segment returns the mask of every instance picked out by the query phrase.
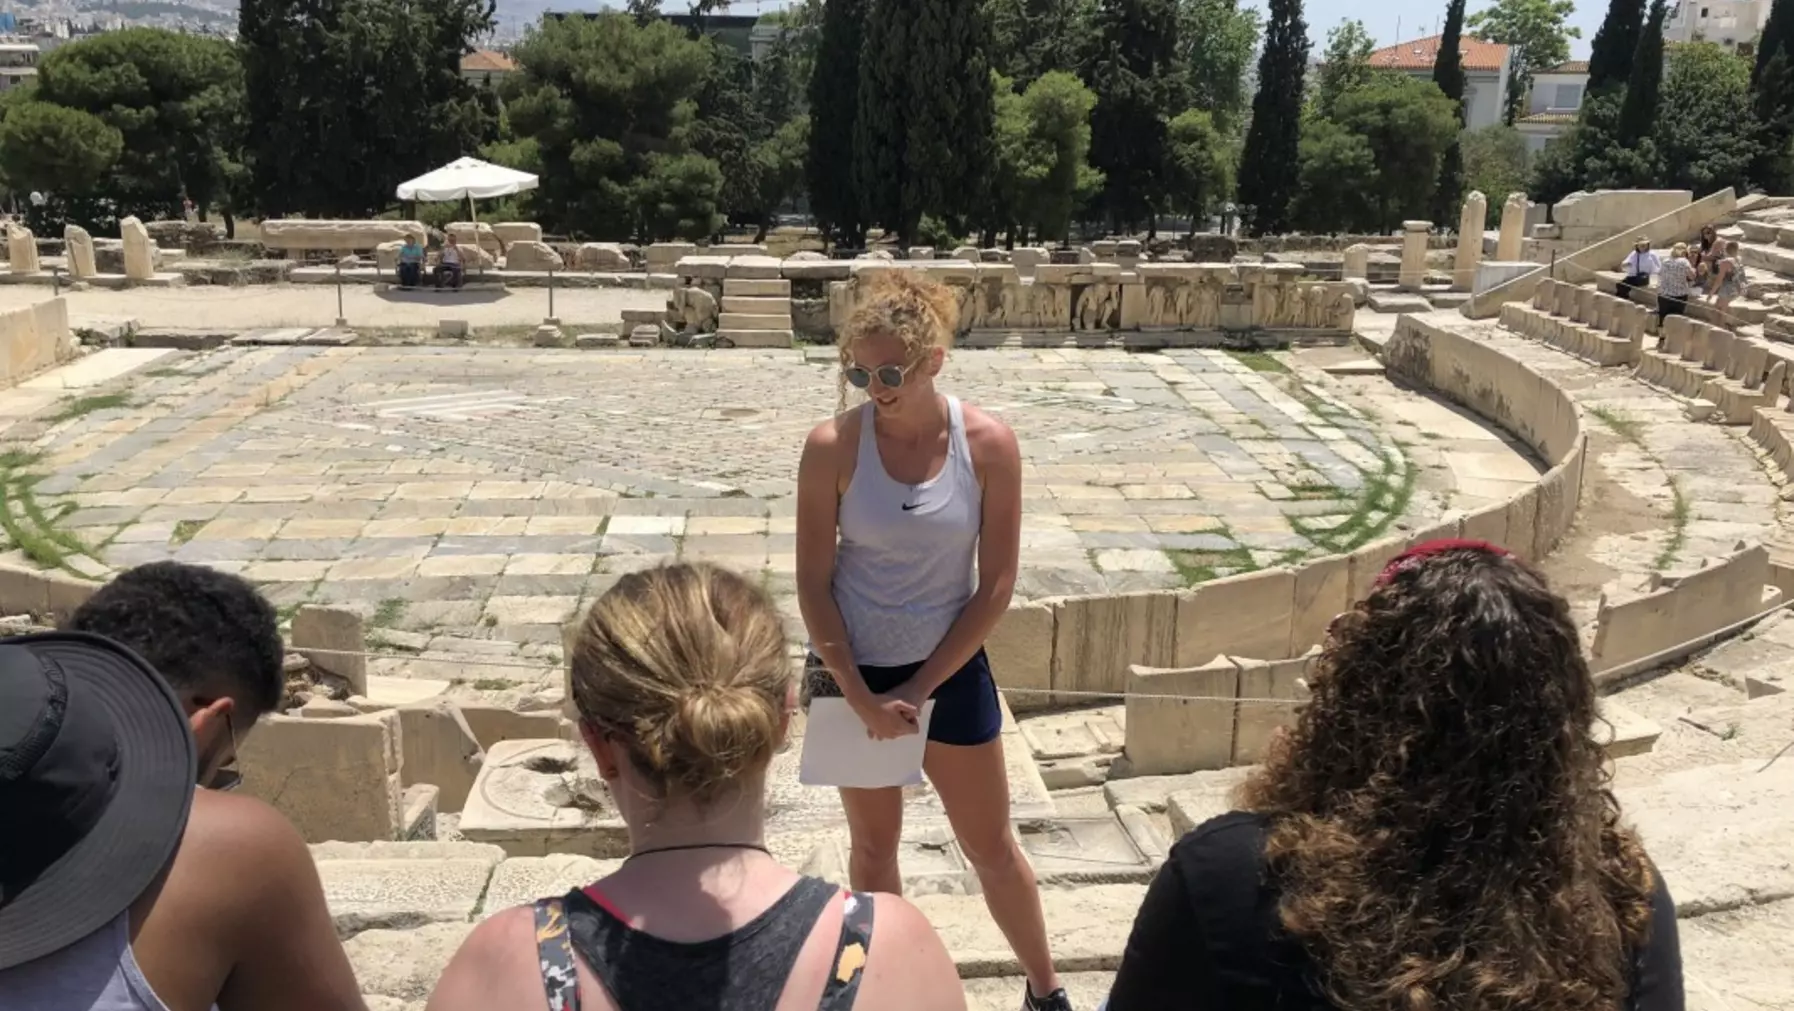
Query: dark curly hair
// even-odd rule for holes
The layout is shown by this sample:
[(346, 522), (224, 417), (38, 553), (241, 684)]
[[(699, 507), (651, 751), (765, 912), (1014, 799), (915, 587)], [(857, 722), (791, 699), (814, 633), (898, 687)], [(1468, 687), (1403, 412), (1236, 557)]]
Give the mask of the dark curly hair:
[(153, 666), (180, 694), (228, 694), (253, 709), (251, 718), (278, 707), (283, 694), (283, 646), (274, 607), (249, 583), (240, 577), (205, 567), (172, 562), (157, 562), (126, 570), (100, 589), (68, 619), (63, 629), (102, 635), (129, 647)]
[(1335, 625), (1311, 683), (1312, 700), (1241, 791), (1242, 806), (1269, 815), (1266, 864), (1280, 895), (1280, 923), (1315, 959), (1327, 998), (1346, 1011), (1608, 1011), (1622, 1007), (1631, 988), (1630, 956), (1648, 936), (1655, 876), (1636, 835), (1621, 826), (1601, 747), (1594, 738), (1595, 692), (1567, 606), (1531, 567), (1491, 551), (1459, 549), (1407, 562)]

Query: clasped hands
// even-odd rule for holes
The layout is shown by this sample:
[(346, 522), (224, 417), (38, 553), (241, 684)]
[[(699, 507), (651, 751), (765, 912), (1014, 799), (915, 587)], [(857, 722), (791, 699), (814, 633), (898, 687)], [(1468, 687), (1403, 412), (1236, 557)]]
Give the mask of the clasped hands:
[(856, 700), (850, 700), (850, 705), (864, 723), (869, 737), (878, 740), (891, 740), (915, 734), (920, 731), (920, 712), (927, 695), (918, 688), (916, 677), (882, 694), (866, 695)]

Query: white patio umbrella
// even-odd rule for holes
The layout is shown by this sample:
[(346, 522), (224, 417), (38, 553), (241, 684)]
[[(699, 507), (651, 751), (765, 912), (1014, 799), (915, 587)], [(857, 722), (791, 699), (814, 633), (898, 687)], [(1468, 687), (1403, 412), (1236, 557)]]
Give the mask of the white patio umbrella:
[(536, 188), (540, 182), (536, 175), (496, 165), (471, 157), (465, 157), (400, 185), (397, 189), (398, 199), (410, 201), (445, 202), (466, 199), (474, 215), (474, 199), (492, 199), (511, 195)]

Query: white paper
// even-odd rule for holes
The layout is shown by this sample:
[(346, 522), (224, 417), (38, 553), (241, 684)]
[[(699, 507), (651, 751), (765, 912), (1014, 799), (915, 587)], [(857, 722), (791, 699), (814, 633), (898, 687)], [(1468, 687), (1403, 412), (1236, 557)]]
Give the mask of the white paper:
[(921, 785), (922, 769), (928, 730), (935, 702), (928, 699), (920, 709), (918, 733), (886, 741), (869, 737), (865, 724), (843, 698), (812, 698), (808, 708), (798, 779), (802, 785), (869, 789)]

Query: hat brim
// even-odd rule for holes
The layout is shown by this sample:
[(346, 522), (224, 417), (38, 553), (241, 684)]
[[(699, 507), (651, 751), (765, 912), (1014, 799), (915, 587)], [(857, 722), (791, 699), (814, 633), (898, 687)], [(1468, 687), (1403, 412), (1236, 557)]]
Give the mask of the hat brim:
[(27, 648), (43, 663), (58, 666), (65, 676), (71, 706), (99, 705), (113, 726), (119, 763), (117, 783), (107, 807), (90, 832), (0, 909), (0, 970), (34, 961), (87, 937), (126, 911), (163, 871), (182, 838), (196, 786), (196, 748), (184, 709), (170, 687), (149, 664), (124, 647), (102, 637), (73, 633), (51, 633), (0, 640), (0, 645)]

